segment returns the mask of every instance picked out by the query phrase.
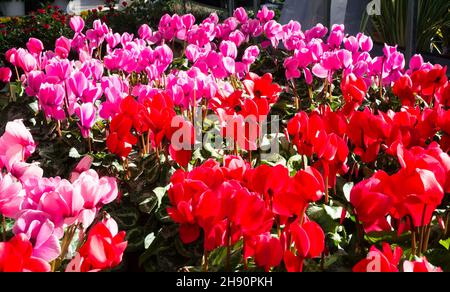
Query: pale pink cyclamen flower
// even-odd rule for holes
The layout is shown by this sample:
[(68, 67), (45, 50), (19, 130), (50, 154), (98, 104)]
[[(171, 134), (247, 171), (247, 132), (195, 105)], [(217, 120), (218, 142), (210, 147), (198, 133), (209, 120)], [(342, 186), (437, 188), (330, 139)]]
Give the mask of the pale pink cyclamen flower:
[(7, 123), (4, 134), (0, 138), (0, 168), (8, 164), (7, 155), (11, 149), (18, 145), (19, 148), (19, 160), (23, 161), (27, 159), (36, 149), (36, 145), (30, 132), (26, 128), (21, 120), (15, 120)]
[(66, 180), (60, 180), (55, 182), (57, 186), (52, 186), (40, 196), (37, 209), (42, 211), (48, 214), (51, 220), (56, 226), (71, 225), (76, 222), (80, 213), (83, 209), (84, 201), (83, 197), (78, 193), (74, 191), (74, 188), (70, 182)]
[(36, 58), (31, 54), (25, 50), (20, 48), (15, 55), (15, 60), (17, 64), (18, 68), (19, 67), (26, 73), (30, 72), (36, 69), (37, 69), (38, 64)]
[(33, 242), (33, 256), (40, 258), (48, 262), (50, 262), (58, 257), (61, 252), (61, 247), (58, 240), (63, 236), (64, 232), (62, 228), (56, 228), (53, 222), (52, 222), (47, 214), (41, 211), (33, 210), (26, 210), (20, 214), (13, 227), (14, 234), (25, 234), (28, 239)]
[(22, 190), (22, 185), (10, 174), (4, 174), (4, 175), (0, 173), (0, 214), (7, 217), (15, 218), (20, 210), (23, 202), (25, 194)]
[(115, 178), (109, 177), (105, 177), (99, 178), (98, 174), (93, 170), (88, 170), (80, 174), (81, 175), (73, 182), (73, 195), (77, 197), (82, 197), (84, 202), (83, 206), (84, 210), (79, 214), (79, 221), (82, 222), (84, 227), (87, 228), (93, 221), (99, 209), (104, 205), (110, 203), (116, 199), (118, 195), (118, 187)]
[(80, 175), (82, 173), (85, 171), (89, 170), (93, 162), (93, 157), (89, 155), (85, 155), (76, 166), (72, 172), (70, 176), (70, 182), (73, 183)]

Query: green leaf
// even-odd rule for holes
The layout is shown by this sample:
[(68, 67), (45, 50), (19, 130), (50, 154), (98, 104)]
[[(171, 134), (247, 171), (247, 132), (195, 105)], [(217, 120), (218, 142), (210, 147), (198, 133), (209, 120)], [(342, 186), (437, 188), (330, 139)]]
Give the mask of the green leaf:
[(448, 250), (450, 250), (450, 238), (446, 240), (440, 240), (439, 242), (442, 246)]

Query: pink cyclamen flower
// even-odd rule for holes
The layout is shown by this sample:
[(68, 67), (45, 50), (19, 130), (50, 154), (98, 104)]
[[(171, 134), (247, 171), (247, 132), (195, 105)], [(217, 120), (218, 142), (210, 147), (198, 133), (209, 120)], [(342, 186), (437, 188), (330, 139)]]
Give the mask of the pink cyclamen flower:
[(38, 71), (34, 70), (36, 71), (31, 71), (27, 76), (27, 81), (26, 94), (30, 96), (37, 96), (39, 92), (41, 85), (44, 81), (45, 77), (45, 73), (41, 71)]
[(84, 156), (82, 159), (77, 165), (72, 172), (70, 178), (71, 183), (73, 183), (78, 178), (80, 174), (90, 169), (91, 166), (93, 162), (93, 157), (89, 155)]
[(333, 48), (338, 48), (340, 47), (345, 36), (345, 29), (344, 25), (333, 25), (332, 30), (328, 39), (328, 44)]
[(21, 207), (22, 203), (24, 199), (24, 194), (22, 191), (22, 186), (12, 175), (8, 174), (4, 175), (0, 174), (0, 214), (7, 217), (15, 218)]
[(65, 91), (62, 85), (58, 84), (53, 84), (46, 83), (42, 84), (40, 89), (38, 95), (39, 104), (42, 108), (47, 117), (55, 118), (57, 120), (63, 120), (65, 117), (65, 113), (62, 107), (64, 100), (65, 95)]
[(36, 58), (25, 50), (20, 48), (15, 56), (15, 59), (17, 63), (17, 66), (21, 68), (25, 73), (31, 72), (37, 68), (37, 62)]
[(271, 20), (275, 17), (275, 12), (271, 10), (270, 10), (265, 6), (264, 5), (262, 9), (258, 11), (257, 16), (258, 19), (263, 23), (265, 23)]
[(0, 82), (8, 83), (10, 81), (12, 74), (11, 70), (7, 67), (1, 67), (0, 70)]
[(8, 153), (13, 153), (10, 151), (14, 148), (18, 149), (20, 153), (19, 161), (23, 161), (27, 159), (36, 149), (36, 145), (30, 132), (26, 128), (21, 120), (15, 120), (6, 124), (5, 132), (1, 138), (0, 136), (0, 167), (8, 165), (7, 161), (11, 158)]
[(424, 258), (417, 258), (413, 261), (405, 261), (403, 264), (403, 271), (406, 272), (422, 273), (425, 272), (443, 272), (441, 268), (440, 267), (436, 267), (431, 264), (427, 261), (426, 257), (422, 257)]
[(75, 192), (71, 183), (66, 180), (60, 180), (53, 189), (51, 188), (40, 197), (38, 204), (38, 209), (48, 214), (52, 222), (57, 226), (62, 226), (63, 224), (72, 225), (78, 218), (78, 216), (83, 209), (84, 201), (83, 197), (79, 193)]
[(233, 15), (240, 23), (244, 23), (247, 22), (248, 18), (248, 15), (245, 9), (241, 7), (240, 7), (235, 10)]
[(118, 194), (118, 190), (117, 183), (115, 179), (111, 177), (105, 177), (99, 178), (98, 174), (93, 170), (88, 170), (82, 173), (81, 173), (77, 180), (73, 184), (74, 189), (74, 193), (81, 194), (85, 201), (84, 208), (92, 208), (107, 204), (111, 202), (116, 199)]
[(95, 107), (93, 103), (85, 103), (76, 108), (75, 111), (76, 114), (80, 120), (78, 124), (79, 127), (81, 131), (83, 138), (89, 138), (90, 132), (90, 130), (95, 123), (96, 115), (96, 111)]
[(80, 213), (79, 217), (80, 223), (81, 221), (86, 229), (93, 221), (99, 208), (106, 204), (110, 203), (118, 197), (118, 187), (115, 178), (109, 177), (105, 177), (99, 178), (98, 174), (93, 170), (88, 170), (80, 174), (81, 175), (73, 182), (73, 190), (74, 196), (83, 198), (84, 202), (83, 206), (84, 210)]
[(59, 57), (63, 58), (67, 58), (70, 52), (71, 46), (71, 41), (65, 37), (63, 36), (56, 40), (55, 48), (55, 52)]
[(82, 32), (83, 28), (84, 30), (85, 23), (82, 17), (78, 16), (73, 16), (70, 20), (70, 26), (73, 31), (78, 34)]
[(26, 45), (30, 53), (39, 55), (44, 49), (43, 42), (38, 39), (34, 38), (30, 38)]
[(41, 211), (31, 210), (25, 210), (18, 218), (13, 228), (14, 234), (25, 234), (30, 241), (33, 242), (33, 256), (40, 258), (48, 262), (50, 262), (55, 259), (60, 255), (61, 251), (59, 240), (63, 235), (63, 228), (55, 228), (54, 223), (50, 220), (49, 215)]

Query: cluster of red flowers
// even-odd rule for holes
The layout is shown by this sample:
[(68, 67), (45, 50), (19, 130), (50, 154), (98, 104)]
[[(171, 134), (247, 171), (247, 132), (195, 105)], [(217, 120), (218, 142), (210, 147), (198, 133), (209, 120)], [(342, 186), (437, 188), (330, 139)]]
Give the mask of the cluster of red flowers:
[[(305, 213), (309, 204), (323, 198), (325, 186), (321, 175), (313, 166), (298, 172), (294, 177), (290, 177), (288, 169), (283, 166), (272, 167), (265, 165), (253, 168), (239, 156), (225, 156), (223, 166), (213, 160), (209, 160), (189, 172), (177, 170), (171, 179), (172, 185), (169, 191), (169, 198), (172, 206), (168, 208), (168, 213), (174, 221), (180, 224), (180, 237), (185, 244), (198, 240), (202, 229), (204, 237), (204, 247), (206, 251), (211, 251), (219, 247), (230, 247), (242, 239), (244, 244), (243, 255), (244, 260), (253, 257), (257, 265), (268, 270), (279, 265), (284, 258), (285, 267), (290, 271), (301, 271), (304, 259), (319, 257), (324, 249), (324, 234), (320, 226), (309, 220)], [(275, 225), (279, 236), (274, 237), (271, 233)]]
[(242, 83), (245, 90), (236, 90), (228, 96), (218, 91), (216, 97), (210, 100), (209, 107), (216, 113), (220, 120), (222, 128), (222, 136), (233, 140), (240, 149), (249, 150), (256, 150), (261, 125), (266, 119), (272, 105), (276, 103), (282, 90), (280, 86), (273, 82), (272, 74), (268, 73), (260, 77), (256, 74), (250, 72)]
[[(419, 147), (414, 147), (410, 150), (406, 150), (400, 143), (398, 147), (398, 156), (402, 169), (391, 177), (383, 171), (378, 171), (370, 178), (356, 185), (352, 190), (350, 200), (356, 211), (358, 218), (364, 225), (366, 232), (389, 230), (394, 226), (398, 228), (399, 233), (418, 227), (422, 227), (430, 224), (434, 210), (441, 204), (445, 192), (449, 193), (450, 157), (440, 149), (438, 143), (433, 143), (426, 149)], [(390, 224), (386, 219), (389, 214), (391, 220)]]
[(305, 112), (299, 112), (288, 124), (287, 130), (292, 139), (292, 143), (296, 146), (299, 153), (310, 157), (316, 156), (317, 160), (315, 167), (323, 169), (323, 173), (326, 181), (327, 188), (335, 186), (337, 172), (344, 175), (348, 170), (347, 161), (349, 150), (345, 138), (347, 127), (345, 116), (337, 112), (333, 112), (328, 107), (323, 110), (323, 113), (315, 112), (308, 114)]
[(141, 140), (143, 153), (148, 153), (152, 147), (158, 150), (163, 146), (165, 137), (169, 142), (176, 131), (183, 131), (179, 145), (170, 145), (169, 151), (172, 157), (181, 166), (186, 166), (190, 160), (192, 154), (191, 149), (187, 150), (184, 144), (193, 145), (195, 140), (194, 129), (191, 123), (176, 115), (171, 97), (163, 93), (157, 93), (151, 98), (144, 99), (142, 103), (129, 96), (121, 101), (119, 113), (111, 120), (110, 127), (110, 132), (106, 141), (108, 149), (113, 153), (124, 159), (128, 157), (133, 147)]

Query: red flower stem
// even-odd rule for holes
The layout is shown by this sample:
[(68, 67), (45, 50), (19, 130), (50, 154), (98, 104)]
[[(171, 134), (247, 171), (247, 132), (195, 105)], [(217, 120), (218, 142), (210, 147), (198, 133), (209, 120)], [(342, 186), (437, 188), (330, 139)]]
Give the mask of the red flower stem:
[(328, 185), (329, 179), (327, 175), (325, 178), (325, 204), (328, 204), (329, 202), (329, 190)]

